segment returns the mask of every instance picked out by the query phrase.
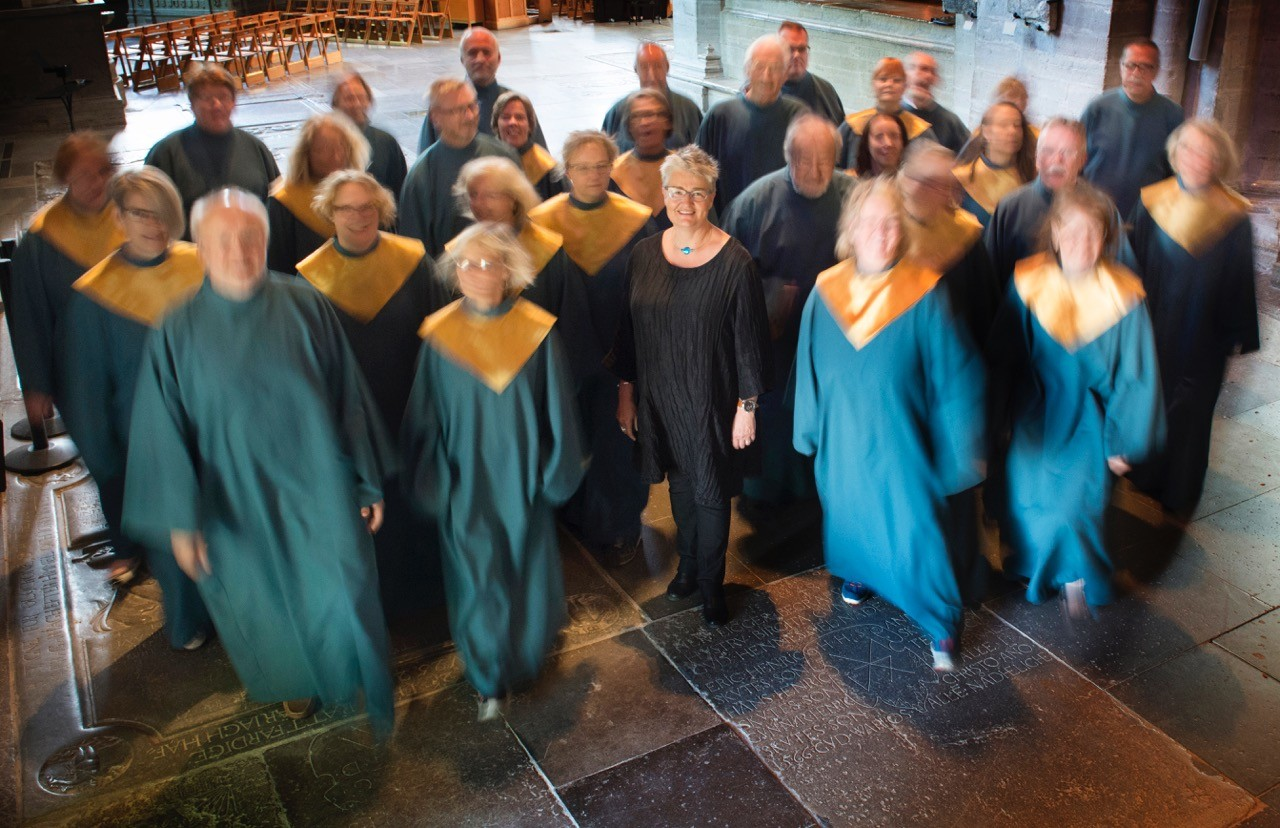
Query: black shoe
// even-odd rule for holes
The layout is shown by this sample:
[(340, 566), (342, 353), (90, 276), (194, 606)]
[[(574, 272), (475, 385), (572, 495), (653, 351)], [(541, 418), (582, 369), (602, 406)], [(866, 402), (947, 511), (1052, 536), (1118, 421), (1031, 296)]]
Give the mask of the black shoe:
[(669, 583), (666, 593), (667, 600), (674, 602), (687, 598), (698, 591), (699, 587), (694, 572), (681, 567), (673, 580)]
[(730, 614), (727, 605), (722, 594), (715, 598), (704, 601), (702, 612), (704, 620), (709, 627), (718, 628), (725, 626), (730, 621)]
[(641, 546), (641, 541), (637, 540), (632, 542), (620, 541), (605, 547), (601, 553), (601, 560), (607, 569), (618, 569), (626, 567), (635, 559)]

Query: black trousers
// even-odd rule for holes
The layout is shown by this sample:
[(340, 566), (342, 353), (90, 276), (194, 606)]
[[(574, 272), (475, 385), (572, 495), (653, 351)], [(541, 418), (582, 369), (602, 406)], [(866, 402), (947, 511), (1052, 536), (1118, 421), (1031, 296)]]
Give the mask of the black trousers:
[(676, 526), (681, 572), (694, 571), (704, 599), (717, 595), (724, 585), (725, 564), (730, 528), (731, 506), (729, 501), (711, 505), (695, 502), (694, 481), (682, 472), (673, 471), (668, 474), (669, 490), (673, 516)]

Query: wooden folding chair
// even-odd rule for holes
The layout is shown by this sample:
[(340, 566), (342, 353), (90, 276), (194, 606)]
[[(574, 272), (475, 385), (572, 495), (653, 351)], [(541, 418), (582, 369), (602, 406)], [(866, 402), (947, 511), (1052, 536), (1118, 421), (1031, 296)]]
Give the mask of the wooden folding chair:
[(233, 35), (241, 63), (242, 70), (241, 74), (245, 84), (250, 87), (265, 84), (267, 80), (265, 68), (265, 57), (261, 50), (258, 35), (257, 27), (253, 25), (241, 25)]
[(292, 18), (279, 21), (276, 25), (276, 36), (284, 52), (285, 67), (290, 75), (301, 72), (310, 70), (311, 54), (311, 42), (304, 40), (300, 33), (298, 18)]
[(350, 42), (353, 33), (363, 37), (365, 44), (369, 42), (375, 11), (375, 0), (353, 0), (350, 9), (345, 16), (345, 25), (343, 29), (343, 42)]
[[(266, 76), (269, 81), (278, 80), (284, 78), (288, 72), (288, 51), (280, 31), (281, 20), (278, 19), (272, 22), (264, 22), (255, 28), (258, 50), (263, 59), (263, 65)], [(306, 66), (299, 66), (300, 71)]]
[(443, 0), (420, 0), (418, 7), (417, 19), (419, 32), (421, 40), (428, 40), (439, 41), (445, 38), (453, 38), (453, 32), (449, 14), (442, 10)]
[(310, 19), (310, 33), (320, 40), (320, 51), (327, 66), (343, 62), (339, 30), (335, 11), (330, 11), (320, 14), (313, 15)]

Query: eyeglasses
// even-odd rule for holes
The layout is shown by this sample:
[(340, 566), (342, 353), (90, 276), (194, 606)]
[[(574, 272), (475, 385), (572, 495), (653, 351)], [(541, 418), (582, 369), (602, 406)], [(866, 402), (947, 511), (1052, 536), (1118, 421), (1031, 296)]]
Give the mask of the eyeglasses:
[(1147, 63), (1140, 63), (1129, 61), (1125, 61), (1121, 63), (1121, 68), (1126, 71), (1134, 72), (1146, 75), (1154, 74), (1158, 68), (1155, 64)]
[(906, 178), (916, 184), (924, 188), (940, 193), (949, 193), (953, 192), (955, 184), (955, 177), (941, 178), (932, 178), (907, 175)]
[(163, 223), (161, 216), (154, 211), (138, 208), (125, 207), (122, 211), (125, 216), (136, 221), (146, 223), (159, 224)]
[(458, 270), (476, 270), (485, 273), (503, 266), (501, 262), (491, 261), (484, 259), (474, 260), (463, 258), (456, 261)]
[(471, 111), (478, 111), (480, 107), (478, 100), (472, 100), (471, 102), (457, 106), (448, 108), (440, 108), (435, 111), (442, 117), (453, 117)]
[(669, 117), (667, 112), (656, 110), (648, 110), (644, 111), (633, 111), (630, 115), (630, 120), (635, 121), (643, 121), (665, 119)]
[(613, 164), (606, 162), (595, 164), (590, 165), (586, 164), (568, 164), (566, 168), (571, 172), (588, 173), (595, 173), (597, 174), (611, 171)]
[(704, 203), (712, 195), (711, 191), (701, 189), (687, 190), (677, 187), (664, 187), (663, 189), (668, 199), (677, 202), (689, 199), (698, 204)]
[(373, 215), (377, 212), (377, 205), (373, 203), (366, 203), (358, 205), (334, 205), (333, 210), (334, 214), (349, 217)]

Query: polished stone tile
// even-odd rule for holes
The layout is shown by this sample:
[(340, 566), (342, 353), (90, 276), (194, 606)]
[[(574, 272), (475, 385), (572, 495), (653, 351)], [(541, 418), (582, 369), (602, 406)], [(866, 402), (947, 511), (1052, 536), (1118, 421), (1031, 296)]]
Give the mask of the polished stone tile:
[(642, 625), (645, 619), (635, 602), (619, 587), (569, 534), (562, 530), (559, 534), (567, 605), (568, 621), (557, 644), (559, 650), (570, 649), (614, 636), (621, 632)]
[(823, 565), (822, 512), (817, 499), (782, 507), (761, 513), (752, 511), (749, 516), (743, 514), (740, 508), (735, 508), (734, 519), (731, 526), (730, 549), (756, 576), (766, 583)]
[(413, 703), (404, 714), (390, 747), (375, 747), (366, 725), (347, 724), (267, 751), (264, 756), (277, 792), (292, 826), (404, 825), (453, 827), (462, 825), (551, 826), (571, 824), (557, 800), (503, 721), (476, 722), (476, 696), (460, 685)]
[(1236, 415), (1236, 419), (1276, 438), (1280, 438), (1280, 402), (1271, 402), (1240, 414)]
[(1215, 643), (1265, 673), (1274, 676), (1280, 674), (1280, 611), (1274, 611), (1215, 638)]
[(1216, 408), (1217, 414), (1227, 417), (1236, 417), (1251, 410), (1280, 400), (1280, 367), (1256, 355), (1251, 354), (1229, 360), (1227, 375)]
[(1211, 572), (1243, 589), (1271, 606), (1280, 606), (1280, 491), (1273, 491), (1192, 523), (1188, 528), (1188, 540), (1194, 542), (1192, 549), (1199, 550), (1195, 554)]
[(1135, 720), (1097, 688), (1054, 660), (1048, 653), (988, 613), (969, 614), (957, 673), (934, 674), (925, 637), (899, 612), (877, 600), (855, 609), (842, 605), (836, 582), (823, 574), (808, 573), (771, 584), (753, 594), (732, 623), (722, 631), (706, 631), (684, 615), (655, 621), (646, 631), (720, 711), (741, 727), (751, 746), (812, 811), (832, 825), (978, 824), (1095, 825), (1103, 811), (1111, 824), (1230, 825), (1250, 810), (1253, 799), (1227, 781), (1204, 775), (1181, 748)]
[(553, 784), (560, 787), (719, 724), (721, 720), (640, 631), (632, 631), (611, 639), (559, 655), (551, 660), (535, 688), (514, 698), (506, 714), (507, 720)]
[(1196, 518), (1212, 514), (1257, 496), (1280, 488), (1280, 437), (1259, 428), (1259, 422), (1251, 422), (1247, 414), (1231, 418), (1215, 417), (1211, 442), (1210, 466), (1206, 476), (1203, 495), (1195, 513)]
[(1276, 751), (1276, 734), (1280, 732), (1280, 683), (1214, 644), (1206, 644), (1135, 677), (1115, 690), (1118, 699), (1253, 794), (1261, 793), (1280, 782), (1280, 751)]
[(800, 828), (814, 824), (814, 820), (729, 727), (722, 725), (570, 785), (560, 793), (581, 828), (611, 828), (615, 826), (662, 826), (666, 828), (710, 828), (717, 826), (737, 828)]

